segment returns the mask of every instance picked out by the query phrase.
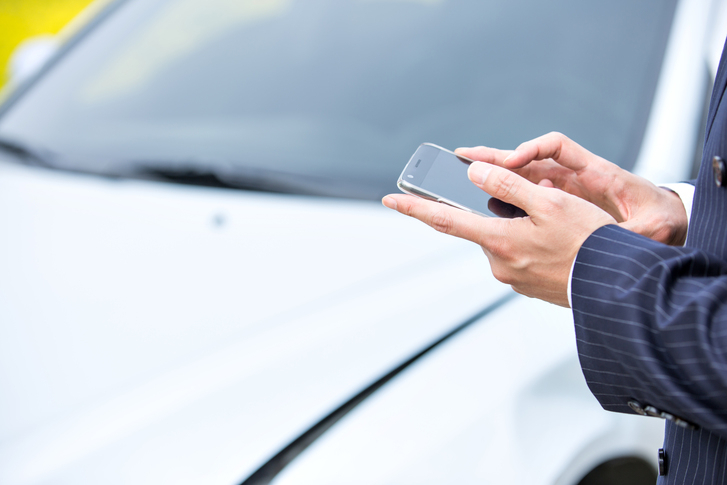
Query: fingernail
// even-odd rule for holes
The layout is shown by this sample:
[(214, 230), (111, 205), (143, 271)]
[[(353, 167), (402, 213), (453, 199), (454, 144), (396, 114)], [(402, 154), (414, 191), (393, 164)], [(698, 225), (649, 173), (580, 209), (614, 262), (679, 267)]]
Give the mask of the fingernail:
[(508, 155), (504, 160), (503, 163), (505, 163), (507, 162), (515, 156), (516, 152), (514, 151)]
[(483, 185), (485, 182), (492, 168), (489, 164), (481, 162), (477, 162), (471, 164), (468, 170), (468, 176), (471, 181), (479, 185)]
[(391, 197), (387, 196), (382, 199), (382, 201), (383, 205), (388, 208), (395, 210), (397, 209), (397, 204), (395, 199)]

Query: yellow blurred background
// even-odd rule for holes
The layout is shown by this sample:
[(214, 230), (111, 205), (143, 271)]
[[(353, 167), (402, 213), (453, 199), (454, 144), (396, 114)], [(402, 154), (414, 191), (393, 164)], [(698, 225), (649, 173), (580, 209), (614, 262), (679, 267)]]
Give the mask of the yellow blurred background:
[(56, 34), (65, 25), (86, 7), (90, 4), (92, 0), (0, 0), (0, 71), (0, 88), (7, 82), (7, 64), (11, 54), (20, 42), (27, 38), (42, 34)]

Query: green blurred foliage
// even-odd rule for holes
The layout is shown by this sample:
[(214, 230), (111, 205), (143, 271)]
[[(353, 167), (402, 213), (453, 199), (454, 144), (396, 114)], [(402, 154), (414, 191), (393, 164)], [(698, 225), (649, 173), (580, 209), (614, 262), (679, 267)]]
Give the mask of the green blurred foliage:
[(14, 49), (26, 38), (42, 34), (55, 34), (89, 4), (93, 0), (0, 0), (0, 88), (7, 82), (7, 63)]

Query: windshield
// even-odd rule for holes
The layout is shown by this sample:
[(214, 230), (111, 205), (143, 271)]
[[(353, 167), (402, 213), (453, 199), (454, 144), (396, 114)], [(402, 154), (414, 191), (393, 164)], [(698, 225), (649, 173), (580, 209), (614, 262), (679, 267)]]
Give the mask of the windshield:
[(68, 169), (114, 174), (138, 162), (235, 168), (315, 179), (318, 194), (374, 199), (396, 190), (396, 179), (411, 154), (422, 141), (446, 147), (485, 145), (511, 149), (526, 140), (553, 130), (564, 132), (587, 148), (629, 169), (633, 164), (640, 146), (675, 4), (664, 0), (585, 2), (578, 0), (209, 0), (125, 0), (78, 42), (33, 86), (7, 106), (0, 119), (0, 137), (56, 153)]

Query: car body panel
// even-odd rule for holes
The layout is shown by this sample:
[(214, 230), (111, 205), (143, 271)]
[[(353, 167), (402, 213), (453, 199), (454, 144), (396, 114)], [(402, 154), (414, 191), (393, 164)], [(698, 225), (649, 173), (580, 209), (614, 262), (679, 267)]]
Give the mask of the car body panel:
[[(161, 428), (177, 429), (176, 442), (188, 423), (208, 417), (247, 448), (240, 451), (217, 435), (217, 444), (236, 457), (237, 475), (254, 466), (348, 396), (509, 290), (492, 278), (477, 247), (434, 233), (416, 221), (404, 221), (374, 203), (250, 193), (73, 175), (2, 164), (0, 170), (0, 223), (9, 236), (0, 241), (0, 271), (4, 276), (0, 299), (2, 387), (4, 391), (0, 475), (3, 483), (29, 483), (85, 459), (118, 442), (168, 436)], [(239, 429), (219, 418), (218, 406), (236, 413)], [(183, 456), (200, 456), (199, 451), (187, 450)], [(260, 413), (275, 406), (277, 412)]]
[(400, 375), (394, 383), (378, 393), (322, 438), (280, 474), (274, 485), (307, 484), (360, 484), (377, 483), (422, 484), (449, 483), (556, 484), (564, 470), (579, 469), (566, 483), (576, 483), (580, 477), (609, 457), (621, 456), (627, 452), (624, 445), (630, 433), (641, 437), (628, 453), (653, 463), (654, 443), (661, 439), (664, 424), (659, 420), (605, 413), (587, 388), (578, 364), (574, 330), (569, 323), (569, 310), (531, 299), (517, 298), (489, 315), (486, 321), (471, 327), (417, 366)]

